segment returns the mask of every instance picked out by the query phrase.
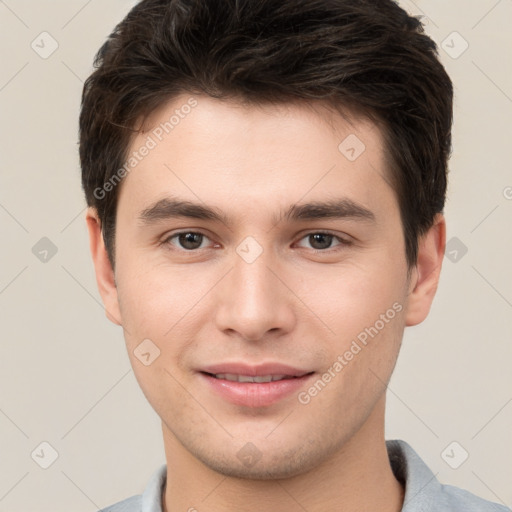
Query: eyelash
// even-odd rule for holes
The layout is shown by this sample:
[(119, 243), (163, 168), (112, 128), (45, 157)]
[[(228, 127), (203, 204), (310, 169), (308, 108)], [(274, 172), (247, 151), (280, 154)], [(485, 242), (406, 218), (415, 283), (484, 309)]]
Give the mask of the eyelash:
[[(351, 241), (340, 237), (329, 231), (323, 230), (318, 231), (312, 231), (305, 234), (298, 240), (301, 241), (310, 236), (318, 234), (332, 236), (335, 240), (339, 242), (336, 246), (325, 249), (315, 249), (311, 248), (310, 251), (317, 253), (327, 253), (342, 249), (344, 247), (351, 245)], [(191, 249), (177, 248), (175, 249), (170, 241), (175, 238), (185, 234), (194, 234), (201, 235), (207, 239), (209, 239), (208, 235), (199, 231), (182, 231), (171, 234), (161, 242), (161, 245), (165, 245), (171, 250), (176, 250), (187, 253), (194, 253), (206, 248)]]

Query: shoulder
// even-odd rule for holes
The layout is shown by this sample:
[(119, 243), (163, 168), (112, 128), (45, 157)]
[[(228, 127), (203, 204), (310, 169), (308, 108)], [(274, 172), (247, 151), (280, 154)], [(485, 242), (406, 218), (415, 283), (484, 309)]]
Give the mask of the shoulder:
[(136, 495), (125, 499), (117, 503), (111, 505), (105, 508), (100, 510), (99, 512), (141, 512), (141, 495)]
[(432, 472), (420, 457), (406, 442), (398, 440), (386, 441), (390, 463), (396, 478), (401, 482), (405, 489), (404, 504), (401, 512), (511, 512), (507, 507), (487, 501), (465, 490), (449, 485), (444, 485), (440, 483)]
[(510, 512), (510, 509), (502, 505), (485, 500), (465, 490), (449, 485), (442, 485), (438, 494), (438, 503), (435, 504), (440, 506), (442, 510), (458, 512), (458, 511), (471, 512)]
[(141, 495), (135, 495), (107, 507), (98, 512), (162, 512), (161, 501), (166, 479), (166, 466), (164, 463), (154, 472)]

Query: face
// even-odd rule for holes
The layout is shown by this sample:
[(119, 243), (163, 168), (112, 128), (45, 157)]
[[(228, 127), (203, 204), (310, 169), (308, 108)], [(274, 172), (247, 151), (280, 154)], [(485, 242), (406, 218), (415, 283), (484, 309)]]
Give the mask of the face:
[[(130, 150), (145, 154), (122, 182), (117, 209), (115, 286), (99, 284), (108, 311), (123, 327), (128, 351), (138, 383), (162, 421), (166, 446), (179, 446), (208, 467), (227, 475), (255, 478), (280, 478), (300, 474), (330, 459), (366, 428), (384, 401), (384, 391), (396, 361), (405, 324), (416, 323), (418, 304), (410, 305), (420, 276), (415, 270), (408, 278), (403, 232), (397, 200), (388, 179), (381, 133), (375, 125), (358, 118), (347, 120), (319, 105), (249, 106), (197, 96), (194, 108), (183, 109), (190, 97), (184, 95), (153, 114), (146, 132), (136, 135)], [(167, 134), (161, 127), (178, 109), (183, 114)]]

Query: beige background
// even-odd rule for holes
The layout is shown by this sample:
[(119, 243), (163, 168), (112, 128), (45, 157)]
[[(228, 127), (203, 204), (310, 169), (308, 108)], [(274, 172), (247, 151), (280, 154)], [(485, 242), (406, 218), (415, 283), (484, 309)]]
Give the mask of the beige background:
[[(121, 331), (105, 319), (89, 256), (77, 154), (77, 123), (82, 82), (89, 75), (96, 50), (133, 3), (119, 0), (0, 1), (0, 49), (1, 163), (0, 218), (2, 246), (0, 272), (1, 357), (0, 362), (0, 512), (61, 511), (89, 512), (141, 491), (152, 473), (164, 460), (159, 419), (144, 399), (131, 371)], [(508, 0), (404, 0), (400, 3), (411, 13), (427, 15), (427, 30), (440, 46), (440, 56), (455, 84), (456, 100), (453, 153), (447, 214), (449, 246), (438, 296), (428, 321), (407, 331), (402, 353), (388, 393), (387, 438), (404, 438), (420, 453), (440, 480), (466, 488), (486, 498), (512, 506), (512, 374), (510, 370), (512, 317), (512, 176), (510, 163), (512, 104), (511, 46), (512, 1)], [(38, 241), (47, 236), (58, 251), (45, 256)], [(50, 461), (51, 449), (39, 443), (46, 441), (59, 455), (47, 470), (38, 465)], [(457, 470), (449, 467), (461, 462), (464, 449), (470, 456)], [(47, 59), (39, 56), (54, 46), (59, 46)]]

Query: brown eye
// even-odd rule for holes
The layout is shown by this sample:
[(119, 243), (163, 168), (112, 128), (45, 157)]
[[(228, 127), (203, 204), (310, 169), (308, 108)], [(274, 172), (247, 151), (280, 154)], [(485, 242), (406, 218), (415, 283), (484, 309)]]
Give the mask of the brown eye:
[[(169, 237), (168, 239), (164, 242), (175, 246), (179, 249), (183, 249), (188, 251), (192, 251), (197, 249), (202, 248), (203, 242), (209, 239), (201, 233), (195, 232), (180, 232), (182, 233), (177, 233)], [(173, 241), (176, 239), (177, 243)]]
[(330, 248), (334, 237), (331, 235), (323, 233), (318, 233), (314, 234), (309, 234), (309, 241), (312, 247), (319, 250), (324, 249)]
[[(311, 249), (319, 251), (325, 251), (334, 248), (338, 246), (348, 245), (348, 243), (339, 237), (329, 233), (321, 232), (315, 232), (307, 235), (302, 238), (301, 241), (307, 240), (309, 247), (305, 245), (301, 245), (301, 247), (311, 248)], [(334, 246), (332, 242), (336, 242)]]

